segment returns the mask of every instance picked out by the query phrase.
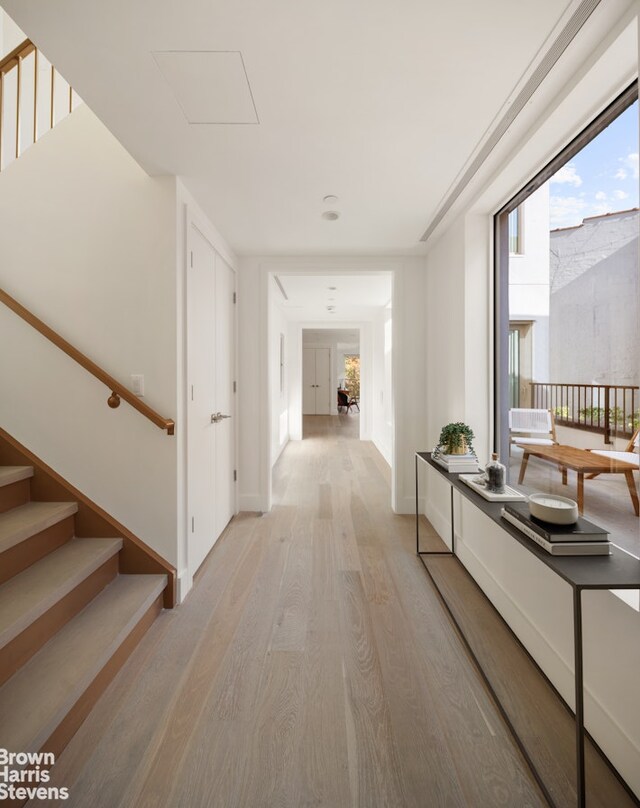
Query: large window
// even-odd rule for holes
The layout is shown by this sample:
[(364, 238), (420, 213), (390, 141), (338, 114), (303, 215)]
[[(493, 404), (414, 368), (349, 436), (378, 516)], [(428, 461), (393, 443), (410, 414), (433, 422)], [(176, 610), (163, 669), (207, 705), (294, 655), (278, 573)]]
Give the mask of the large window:
[[(565, 485), (557, 464), (530, 451), (527, 464), (522, 463), (528, 442), (517, 443), (508, 423), (526, 416), (517, 410), (527, 409), (550, 414), (549, 434), (520, 431), (519, 436), (577, 450), (588, 460), (587, 451), (626, 453), (627, 462), (637, 463), (637, 432), (640, 421), (640, 291), (638, 260), (638, 93), (634, 85), (617, 100), (496, 215), (496, 440), (499, 453), (509, 463), (511, 480), (527, 491), (550, 491), (583, 501), (584, 515), (609, 530), (624, 547), (640, 556), (637, 506), (638, 471), (633, 473), (633, 486), (625, 473), (605, 473), (586, 479), (580, 495), (575, 471), (569, 470)], [(526, 220), (526, 244), (522, 236)]]

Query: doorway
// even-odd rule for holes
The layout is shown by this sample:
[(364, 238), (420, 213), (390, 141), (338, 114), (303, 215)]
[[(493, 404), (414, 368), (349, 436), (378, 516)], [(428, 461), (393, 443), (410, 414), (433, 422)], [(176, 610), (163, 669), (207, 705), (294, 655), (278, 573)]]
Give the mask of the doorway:
[(235, 347), (235, 308), (234, 304), (235, 274), (199, 229), (192, 222), (189, 232), (189, 259), (187, 273), (187, 460), (188, 567), (191, 574), (196, 572), (235, 512), (235, 415), (233, 387)]

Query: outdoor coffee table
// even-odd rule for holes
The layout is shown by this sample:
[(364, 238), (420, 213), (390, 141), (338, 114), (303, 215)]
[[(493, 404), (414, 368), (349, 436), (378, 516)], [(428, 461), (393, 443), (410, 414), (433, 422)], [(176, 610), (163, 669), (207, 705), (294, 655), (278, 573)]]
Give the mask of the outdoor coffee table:
[(567, 485), (567, 469), (571, 469), (577, 472), (577, 499), (579, 512), (583, 514), (584, 492), (584, 474), (619, 473), (624, 474), (636, 516), (640, 516), (640, 506), (633, 476), (633, 472), (636, 467), (631, 464), (602, 456), (586, 450), (564, 445), (540, 446), (520, 444), (515, 443), (524, 451), (518, 483), (522, 485), (529, 457), (533, 456), (556, 465), (562, 470), (562, 483)]

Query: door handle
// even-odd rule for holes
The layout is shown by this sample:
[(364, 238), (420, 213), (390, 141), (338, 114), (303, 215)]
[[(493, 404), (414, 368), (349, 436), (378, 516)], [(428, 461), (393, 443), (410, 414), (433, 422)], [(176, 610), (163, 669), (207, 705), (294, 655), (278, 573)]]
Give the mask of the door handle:
[(231, 418), (233, 416), (223, 414), (219, 411), (211, 415), (211, 423), (217, 423), (225, 419)]

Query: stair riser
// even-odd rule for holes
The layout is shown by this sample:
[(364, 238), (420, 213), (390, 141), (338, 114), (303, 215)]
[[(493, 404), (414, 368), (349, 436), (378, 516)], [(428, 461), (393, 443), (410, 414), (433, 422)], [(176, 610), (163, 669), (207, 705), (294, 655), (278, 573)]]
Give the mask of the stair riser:
[(57, 758), (77, 731), (100, 697), (163, 609), (163, 596), (161, 593), (143, 615), (138, 622), (107, 663), (86, 690), (44, 745), (40, 751), (52, 751)]
[[(163, 596), (159, 595), (105, 666), (96, 677), (44, 745), (40, 751), (53, 752), (57, 759), (120, 669), (124, 664), (151, 625), (163, 609)], [(27, 801), (13, 801), (6, 802), (7, 808), (21, 808)]]
[(25, 504), (29, 501), (30, 495), (30, 479), (22, 479), (8, 485), (0, 487), (0, 513), (3, 513), (11, 509)]
[(62, 545), (72, 537), (74, 532), (74, 521), (73, 516), (69, 516), (10, 548), (0, 555), (0, 585)]
[(23, 665), (63, 626), (86, 606), (118, 573), (118, 556), (114, 555), (53, 606), (26, 629), (17, 636), (0, 651), (0, 686), (6, 681)]

